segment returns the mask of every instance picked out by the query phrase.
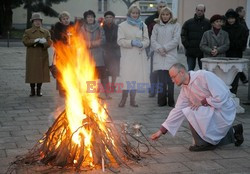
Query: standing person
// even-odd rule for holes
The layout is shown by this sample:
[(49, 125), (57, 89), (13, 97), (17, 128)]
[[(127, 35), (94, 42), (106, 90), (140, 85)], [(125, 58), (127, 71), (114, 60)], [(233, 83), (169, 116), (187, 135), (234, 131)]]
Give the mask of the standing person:
[(202, 37), (204, 33), (205, 32), (210, 29), (211, 29), (211, 25), (209, 21), (205, 16), (204, 14), (206, 10), (206, 8), (204, 4), (200, 4), (196, 6), (194, 18), (192, 18), (188, 20), (183, 24), (181, 33), (181, 37), (182, 43), (186, 49), (186, 53), (185, 53), (187, 58), (188, 70), (194, 70), (196, 66), (196, 59), (198, 59), (198, 64), (200, 69), (202, 69), (202, 63), (200, 59), (203, 58), (203, 53), (200, 49), (199, 45)]
[(200, 48), (203, 52), (204, 53), (204, 57), (225, 57), (226, 52), (229, 48), (230, 40), (229, 42), (229, 37), (227, 32), (222, 30), (222, 21), (221, 23), (222, 16), (218, 14), (215, 15), (214, 15), (210, 18), (210, 22), (212, 25), (212, 29), (204, 33), (200, 43)]
[[(70, 14), (66, 11), (64, 11), (59, 14), (59, 22), (57, 22), (54, 26), (53, 32), (52, 39), (54, 43), (61, 42), (67, 45), (69, 44), (69, 41), (70, 33), (67, 32), (67, 29), (74, 24), (70, 20)], [(59, 81), (57, 79), (56, 87), (59, 92), (59, 95), (63, 97), (65, 96), (65, 91)], [(56, 49), (55, 52), (53, 60), (54, 62), (52, 63), (56, 64), (56, 61), (64, 61), (59, 59), (61, 58), (56, 54)], [(57, 74), (57, 76), (60, 76), (60, 74)]]
[(239, 23), (243, 25), (245, 29), (245, 47), (244, 51), (246, 49), (247, 43), (248, 39), (247, 41), (249, 34), (249, 29), (246, 23), (245, 18), (246, 11), (245, 11), (244, 7), (240, 6), (238, 7), (237, 7), (235, 11), (238, 13), (238, 17)]
[[(249, 34), (249, 29), (246, 23), (245, 19), (245, 15), (246, 13), (244, 7), (240, 6), (238, 7), (237, 7), (235, 11), (238, 13), (238, 20), (241, 25), (243, 25), (244, 29), (245, 27), (245, 33), (244, 31), (245, 35), (244, 45), (244, 49), (243, 51), (245, 51), (245, 48), (246, 50)], [(239, 75), (240, 79), (244, 85), (245, 84), (248, 83), (248, 80), (245, 74), (243, 73), (245, 72), (240, 72)]]
[(116, 90), (116, 86), (115, 85), (117, 76), (119, 76), (120, 60), (120, 48), (117, 42), (118, 26), (114, 23), (115, 15), (112, 11), (107, 11), (104, 15), (105, 20), (104, 23), (103, 27), (105, 35), (106, 41), (105, 45), (104, 43), (105, 53), (104, 60), (108, 70), (109, 74), (111, 77), (111, 92), (115, 92)]
[(167, 118), (159, 130), (151, 136), (151, 140), (156, 140), (163, 134), (170, 132), (174, 137), (185, 118), (187, 118), (195, 144), (189, 147), (189, 151), (202, 151), (215, 149), (219, 145), (223, 145), (231, 143), (235, 143), (235, 146), (239, 146), (244, 142), (243, 133), (243, 128), (242, 123), (232, 127), (232, 124), (235, 118), (236, 112), (236, 106), (234, 101), (231, 97), (231, 94), (226, 84), (218, 77), (214, 73), (204, 70), (192, 71), (188, 72), (182, 64), (177, 63), (170, 68), (169, 73), (173, 81), (177, 86), (181, 86), (181, 90), (175, 108), (171, 110)]
[[(158, 79), (157, 72), (154, 72), (153, 69), (153, 52), (150, 51), (150, 49), (148, 49), (149, 55), (148, 55), (150, 59), (150, 83), (151, 83), (149, 91), (149, 97), (155, 97), (155, 96), (157, 92), (157, 83)], [(167, 4), (166, 0), (159, 0), (157, 4), (157, 11), (156, 13), (152, 15), (147, 18), (146, 17), (145, 24), (147, 25), (148, 29), (149, 38), (151, 38), (152, 33), (153, 29), (153, 28), (156, 23), (154, 20), (158, 18), (160, 13), (161, 9), (167, 6)]]
[(120, 47), (121, 53), (120, 76), (124, 87), (122, 91), (122, 98), (119, 104), (119, 107), (124, 107), (129, 93), (130, 91), (130, 105), (133, 107), (138, 107), (135, 101), (136, 91), (135, 87), (130, 87), (135, 83), (139, 85), (144, 84), (148, 82), (147, 73), (147, 57), (145, 48), (149, 46), (149, 39), (148, 34), (147, 27), (144, 23), (140, 18), (140, 10), (138, 6), (132, 5), (128, 10), (127, 16), (127, 20), (119, 24), (118, 31), (118, 37), (117, 42)]
[(169, 68), (174, 64), (178, 62), (177, 57), (177, 47), (179, 43), (181, 28), (179, 23), (177, 23), (177, 19), (173, 17), (172, 11), (168, 7), (164, 7), (161, 11), (158, 19), (156, 20), (157, 24), (154, 26), (151, 38), (151, 47), (154, 52), (153, 56), (154, 60), (153, 62), (154, 72), (157, 72), (159, 79), (159, 83), (163, 89), (158, 93), (158, 106), (166, 106), (168, 102), (169, 107), (174, 107), (175, 104), (174, 99), (174, 84), (169, 76)]
[[(42, 29), (42, 24), (43, 18), (42, 18), (40, 13), (33, 13), (31, 18), (32, 26), (30, 29), (25, 30), (22, 41), (27, 48), (26, 55), (26, 76), (25, 81), (26, 83), (30, 83), (31, 91), (30, 95), (31, 97), (36, 95), (40, 97), (42, 96), (41, 89), (42, 83), (50, 82), (49, 65), (49, 58), (48, 49), (52, 43), (51, 38), (49, 31), (43, 28)], [(37, 87), (36, 93), (35, 90), (35, 83)]]
[(100, 26), (95, 20), (96, 16), (94, 12), (91, 10), (87, 10), (89, 11), (84, 12), (83, 16), (85, 21), (81, 28), (81, 30), (87, 40), (88, 46), (91, 53), (95, 61), (97, 74), (100, 79), (102, 85), (104, 90), (105, 90), (105, 96), (102, 95), (102, 93), (98, 96), (102, 99), (112, 99), (109, 95), (108, 86), (108, 78), (103, 56), (103, 49), (102, 47), (105, 42), (105, 37), (103, 29)]
[[(233, 10), (226, 12), (225, 16), (227, 18), (225, 26), (223, 27), (223, 31), (224, 30), (228, 33), (230, 42), (230, 46), (227, 52), (226, 53), (226, 57), (242, 58), (244, 49), (245, 49), (245, 30), (244, 26), (239, 23), (238, 18), (238, 14)], [(229, 90), (236, 95), (238, 86), (239, 79), (241, 74), (244, 78), (245, 81), (246, 79), (246, 77), (244, 73), (239, 73), (238, 73), (235, 78), (232, 84), (231, 83), (232, 88)]]

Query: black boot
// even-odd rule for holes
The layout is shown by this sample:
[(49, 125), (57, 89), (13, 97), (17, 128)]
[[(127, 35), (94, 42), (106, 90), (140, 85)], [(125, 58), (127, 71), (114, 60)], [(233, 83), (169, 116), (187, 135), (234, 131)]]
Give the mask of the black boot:
[(37, 83), (37, 96), (41, 97), (42, 96), (41, 89), (42, 83)]
[(124, 107), (128, 96), (128, 90), (122, 90), (122, 98), (119, 104), (119, 107)]
[(130, 105), (133, 107), (138, 107), (138, 106), (135, 101), (136, 91), (137, 90), (131, 90), (130, 93)]
[(30, 97), (36, 96), (35, 95), (35, 84), (31, 83), (30, 85), (31, 89)]

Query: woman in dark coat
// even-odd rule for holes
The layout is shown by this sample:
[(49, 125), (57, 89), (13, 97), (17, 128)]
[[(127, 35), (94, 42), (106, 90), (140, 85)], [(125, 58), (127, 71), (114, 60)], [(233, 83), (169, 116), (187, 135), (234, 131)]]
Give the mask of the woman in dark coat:
[[(233, 10), (228, 10), (226, 14), (225, 15), (227, 20), (225, 25), (223, 28), (223, 30), (227, 31), (229, 36), (230, 44), (229, 50), (226, 53), (226, 57), (242, 58), (244, 49), (245, 49), (245, 38), (246, 36), (244, 30), (245, 32), (245, 30), (244, 26), (241, 25), (238, 20), (238, 13)], [(231, 92), (235, 94), (237, 93), (238, 84), (240, 76), (244, 77), (243, 78), (243, 81), (246, 80), (246, 77), (244, 73), (238, 73), (234, 80), (232, 84)]]
[[(70, 33), (67, 32), (67, 29), (74, 24), (71, 22), (70, 21), (70, 15), (67, 11), (63, 11), (59, 16), (59, 22), (57, 22), (54, 26), (53, 34), (52, 38), (54, 42), (54, 43), (59, 42), (61, 42), (65, 44), (70, 44), (69, 41)], [(60, 96), (64, 97), (65, 95), (65, 91), (59, 81), (57, 80), (57, 90), (59, 90), (59, 92)], [(56, 65), (56, 61), (59, 61), (60, 59), (57, 55), (55, 50), (54, 58), (54, 62)], [(57, 78), (61, 75), (59, 74), (57, 74)]]
[(111, 85), (111, 92), (115, 92), (115, 84), (117, 76), (119, 76), (120, 56), (120, 48), (118, 44), (117, 43), (117, 39), (118, 27), (114, 22), (115, 15), (113, 12), (109, 11), (108, 11), (104, 14), (105, 20), (103, 28), (105, 34), (106, 42), (104, 45), (105, 52), (104, 57), (105, 64), (108, 70), (109, 74), (112, 78)]

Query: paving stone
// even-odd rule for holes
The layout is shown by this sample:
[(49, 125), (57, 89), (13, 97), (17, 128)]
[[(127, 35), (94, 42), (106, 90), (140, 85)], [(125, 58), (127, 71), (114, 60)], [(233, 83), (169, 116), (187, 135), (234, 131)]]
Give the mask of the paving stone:
[(16, 144), (17, 143), (1, 143), (0, 145), (0, 149), (3, 149), (1, 150), (6, 149), (12, 149), (13, 147), (13, 149), (17, 147)]
[(23, 155), (27, 153), (29, 151), (25, 148), (17, 148), (15, 149), (8, 149), (7, 148), (6, 153), (8, 157), (14, 157), (19, 155)]
[(10, 132), (4, 131), (5, 132), (1, 131), (0, 134), (0, 138), (5, 137), (9, 137), (10, 136)]
[(199, 171), (201, 172), (205, 170), (210, 170), (221, 169), (225, 169), (222, 166), (215, 162), (210, 160), (206, 160), (204, 161), (198, 161), (182, 162), (182, 163), (190, 169), (194, 171)]
[(38, 130), (23, 130), (21, 131), (11, 131), (11, 135), (14, 136), (20, 136), (31, 135), (35, 135), (40, 134)]
[(0, 150), (0, 158), (2, 158), (6, 157), (6, 153), (5, 150)]
[(224, 158), (236, 158), (245, 157), (249, 156), (249, 154), (242, 150), (235, 149), (233, 150), (216, 150), (215, 153), (216, 153), (220, 156)]
[[(21, 48), (4, 48), (0, 47), (0, 84), (1, 88), (0, 93), (0, 150), (0, 154), (5, 155), (2, 159), (0, 156), (0, 173), (6, 169), (8, 160), (13, 161), (15, 156), (20, 153), (25, 154), (27, 150), (32, 148), (36, 143), (48, 129), (55, 119), (54, 117), (56, 110), (64, 107), (64, 99), (60, 98), (56, 89), (56, 83), (52, 77), (51, 82), (44, 84), (42, 88), (44, 95), (43, 97), (29, 97), (30, 88), (29, 84), (25, 84), (25, 47)], [(188, 148), (192, 143), (192, 138), (188, 123), (185, 119), (175, 138), (168, 134), (163, 136), (156, 142), (150, 141), (152, 145), (165, 154), (161, 155), (156, 150), (151, 150), (149, 155), (145, 158), (137, 165), (130, 165), (134, 170), (132, 171), (125, 168), (120, 168), (122, 174), (135, 173), (177, 173), (200, 173), (226, 173), (249, 173), (250, 169), (249, 165), (250, 155), (250, 123), (248, 115), (250, 115), (250, 106), (244, 106), (246, 110), (246, 114), (237, 115), (234, 124), (243, 123), (244, 131), (245, 141), (241, 147), (235, 147), (233, 144), (220, 147), (213, 151), (195, 153), (188, 150)], [(129, 106), (129, 100), (124, 108), (117, 107), (122, 95), (116, 93), (112, 95), (112, 100), (107, 101), (108, 111), (114, 121), (118, 123), (127, 122), (131, 123), (138, 122), (143, 125), (142, 131), (148, 139), (152, 133), (158, 130), (172, 108), (168, 107), (157, 107), (157, 97), (152, 99), (148, 98), (147, 94), (139, 94), (136, 98), (139, 108), (133, 108)], [(239, 96), (242, 101), (247, 99), (247, 87), (239, 84)], [(59, 171), (53, 170), (47, 173), (61, 173), (72, 173), (72, 171), (59, 170)], [(180, 58), (180, 62), (186, 63), (186, 57), (182, 54), (177, 57)], [(176, 86), (175, 91), (175, 98), (177, 98), (180, 88)], [(80, 172), (83, 173), (103, 173), (99, 170), (94, 170), (89, 172)], [(33, 174), (35, 170), (23, 170), (24, 172)], [(105, 173), (111, 173), (108, 169)]]
[(197, 153), (191, 152), (183, 153), (184, 156), (193, 161), (198, 161), (209, 160), (222, 159), (222, 157), (216, 154), (216, 153), (212, 151), (209, 151), (205, 152), (195, 152)]

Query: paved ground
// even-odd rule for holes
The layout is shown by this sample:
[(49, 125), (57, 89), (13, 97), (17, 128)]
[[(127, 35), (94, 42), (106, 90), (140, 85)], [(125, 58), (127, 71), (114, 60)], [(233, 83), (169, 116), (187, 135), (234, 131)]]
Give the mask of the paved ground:
[[(53, 113), (64, 104), (55, 89), (55, 81), (53, 78), (51, 83), (44, 84), (42, 88), (45, 96), (29, 98), (29, 85), (24, 83), (25, 65), (25, 47), (0, 47), (0, 173), (4, 173), (10, 162), (14, 160), (16, 155), (25, 154), (36, 142), (48, 128), (53, 121)], [(181, 128), (175, 138), (168, 135), (163, 136), (157, 143), (153, 143), (165, 154), (162, 155), (152, 151), (152, 154), (142, 161), (143, 165), (132, 166), (133, 172), (123, 168), (121, 169), (121, 173), (158, 173), (184, 173), (188, 174), (195, 173), (250, 173), (250, 107), (247, 105), (243, 105), (246, 110), (246, 114), (237, 115), (235, 123), (243, 123), (245, 140), (244, 144), (240, 147), (235, 147), (233, 144), (221, 147), (213, 151), (195, 153), (188, 150), (192, 142), (192, 138), (186, 121)], [(171, 109), (170, 107), (158, 107), (156, 103), (156, 98), (150, 100), (146, 94), (140, 94), (137, 98), (140, 108), (132, 108), (128, 105), (124, 108), (117, 107), (121, 94), (112, 94), (113, 99), (107, 102), (108, 109), (114, 120), (118, 122), (125, 121), (130, 123), (139, 122), (143, 125), (142, 131), (149, 137), (152, 133), (156, 131), (164, 120)], [(241, 85), (238, 93), (243, 103), (247, 102), (247, 86)], [(46, 173), (73, 173), (64, 171), (58, 172), (52, 170)], [(180, 61), (185, 62), (185, 58), (183, 54), (179, 55)], [(175, 98), (178, 94), (179, 88), (175, 89)], [(39, 173), (29, 169), (28, 173)], [(98, 171), (89, 173), (102, 173)], [(18, 173), (26, 173), (24, 171)]]

